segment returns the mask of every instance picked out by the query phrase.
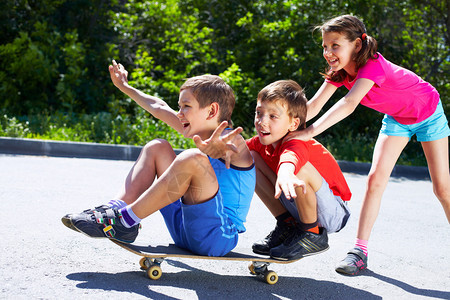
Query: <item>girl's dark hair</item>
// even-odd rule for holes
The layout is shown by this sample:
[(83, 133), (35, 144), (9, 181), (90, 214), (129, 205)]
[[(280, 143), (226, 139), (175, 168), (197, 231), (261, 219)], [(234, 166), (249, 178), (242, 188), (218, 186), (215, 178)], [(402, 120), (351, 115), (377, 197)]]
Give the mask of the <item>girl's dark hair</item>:
[[(377, 52), (377, 41), (366, 33), (366, 29), (364, 23), (356, 17), (351, 15), (342, 15), (326, 21), (323, 25), (315, 27), (315, 30), (319, 30), (323, 33), (328, 32), (337, 32), (344, 35), (351, 42), (355, 41), (359, 37), (362, 42), (362, 49), (355, 55), (354, 59), (356, 63), (356, 71), (366, 64), (369, 59), (374, 59), (378, 57)], [(325, 78), (335, 82), (342, 82), (347, 75), (346, 71), (342, 69), (336, 72), (334, 71), (330, 71), (330, 68), (326, 68)]]

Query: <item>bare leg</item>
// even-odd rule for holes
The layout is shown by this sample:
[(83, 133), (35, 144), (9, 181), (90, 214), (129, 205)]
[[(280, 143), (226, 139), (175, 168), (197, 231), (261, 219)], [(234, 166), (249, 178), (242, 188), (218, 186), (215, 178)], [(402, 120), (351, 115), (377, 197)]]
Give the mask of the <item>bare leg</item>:
[(296, 189), (297, 197), (295, 201), (299, 215), (301, 221), (306, 224), (310, 224), (317, 221), (317, 201), (315, 193), (319, 190), (322, 184), (322, 177), (320, 174), (311, 163), (307, 162), (300, 170), (297, 177), (305, 182), (307, 190), (305, 195), (300, 187)]
[(159, 139), (155, 139), (145, 145), (135, 163), (131, 169), (120, 192), (116, 195), (116, 199), (120, 199), (129, 204), (133, 203), (141, 194), (151, 186), (157, 175), (159, 178), (175, 159), (176, 155), (171, 146), (167, 141)]
[(422, 145), (427, 161), (434, 192), (442, 205), (448, 221), (450, 224), (450, 182), (448, 150), (448, 137), (439, 140), (428, 142), (422, 142)]
[(276, 175), (264, 161), (260, 155), (256, 152), (253, 151), (251, 152), (255, 162), (256, 174), (256, 186), (255, 191), (261, 200), (269, 210), (275, 218), (288, 211), (286, 210), (279, 200), (274, 198), (275, 192)]
[(183, 152), (177, 156), (173, 162), (167, 169), (130, 207), (137, 216), (142, 219), (183, 197), (184, 203), (192, 205), (204, 202), (214, 197), (219, 188), (216, 176), (207, 156), (196, 149), (191, 149)]
[(368, 177), (366, 191), (361, 209), (358, 227), (357, 238), (368, 241), (374, 224), (379, 212), (382, 197), (392, 171), (399, 156), (409, 140), (407, 137), (403, 137), (380, 135), (376, 143), (374, 151), (372, 165)]

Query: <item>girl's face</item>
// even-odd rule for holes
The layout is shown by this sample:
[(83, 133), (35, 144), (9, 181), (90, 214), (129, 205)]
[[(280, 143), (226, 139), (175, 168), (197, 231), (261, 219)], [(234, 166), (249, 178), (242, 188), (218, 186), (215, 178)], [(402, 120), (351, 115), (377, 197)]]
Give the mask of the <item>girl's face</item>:
[(291, 118), (288, 113), (285, 106), (281, 104), (281, 101), (277, 101), (271, 102), (267, 101), (259, 102), (258, 100), (256, 108), (254, 124), (260, 141), (263, 145), (268, 145), (272, 144), (274, 149), (282, 139), (288, 132), (296, 129), (299, 124), (299, 118)]
[(360, 50), (360, 40), (358, 39), (352, 42), (347, 39), (344, 34), (337, 32), (323, 32), (322, 37), (323, 55), (330, 67), (332, 71), (338, 71), (344, 69), (351, 77), (356, 76), (355, 63), (353, 59), (354, 55)]

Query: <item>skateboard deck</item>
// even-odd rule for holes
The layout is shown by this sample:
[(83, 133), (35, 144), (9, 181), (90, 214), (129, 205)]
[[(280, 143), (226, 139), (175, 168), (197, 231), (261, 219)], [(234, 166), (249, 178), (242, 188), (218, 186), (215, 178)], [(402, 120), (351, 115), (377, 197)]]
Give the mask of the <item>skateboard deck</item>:
[(187, 250), (178, 247), (174, 244), (152, 246), (150, 245), (146, 246), (131, 244), (126, 244), (115, 240), (110, 240), (124, 249), (142, 257), (139, 263), (142, 270), (146, 272), (148, 277), (153, 280), (158, 280), (162, 275), (161, 263), (167, 258), (173, 257), (178, 258), (203, 259), (212, 260), (246, 261), (252, 262), (248, 267), (252, 275), (255, 275), (262, 279), (269, 284), (275, 284), (278, 280), (278, 276), (276, 272), (268, 269), (268, 267), (271, 263), (286, 264), (294, 262), (298, 260), (277, 260), (266, 256), (255, 254), (249, 249), (242, 249), (236, 248), (224, 256), (218, 257), (197, 255)]

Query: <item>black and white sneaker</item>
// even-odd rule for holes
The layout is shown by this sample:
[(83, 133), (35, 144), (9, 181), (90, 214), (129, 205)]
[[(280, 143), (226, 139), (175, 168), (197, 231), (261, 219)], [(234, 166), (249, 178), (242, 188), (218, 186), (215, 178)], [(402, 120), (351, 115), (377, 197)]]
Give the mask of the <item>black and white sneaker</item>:
[(63, 217), (62, 220), (63, 224), (69, 228), (80, 232), (94, 238), (110, 238), (121, 242), (128, 243), (134, 242), (138, 234), (140, 226), (139, 224), (128, 228), (123, 225), (120, 219), (122, 217), (118, 210), (110, 208), (109, 206), (104, 205), (94, 208), (96, 209), (89, 209), (77, 214), (69, 214)]

